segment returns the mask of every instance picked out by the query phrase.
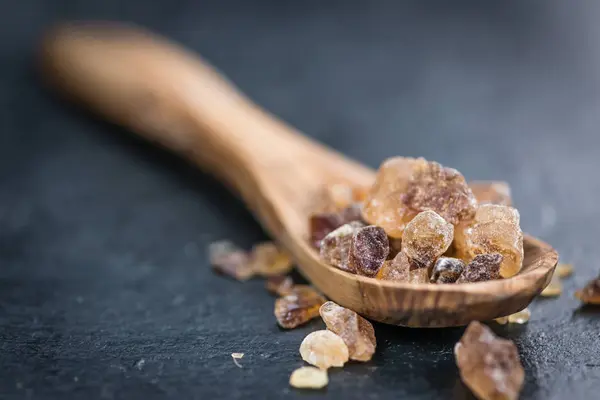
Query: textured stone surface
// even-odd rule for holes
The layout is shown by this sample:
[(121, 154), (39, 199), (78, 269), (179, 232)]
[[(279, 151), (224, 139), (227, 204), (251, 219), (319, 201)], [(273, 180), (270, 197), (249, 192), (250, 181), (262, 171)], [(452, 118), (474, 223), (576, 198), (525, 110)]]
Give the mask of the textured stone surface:
[[(529, 307), (535, 317), (525, 326), (493, 326), (500, 335), (516, 341), (527, 375), (520, 399), (592, 399), (598, 396), (600, 369), (598, 365), (600, 318), (572, 296), (598, 273), (600, 227), (595, 223), (600, 187), (581, 171), (599, 170), (600, 49), (592, 39), (598, 37), (599, 3), (550, 0), (488, 2), (464, 1), (403, 2), (241, 1), (220, 2), (32, 0), (8, 2), (1, 14), (0, 113), (0, 330), (3, 339), (0, 361), (0, 391), (6, 398), (63, 399), (158, 399), (225, 398), (307, 399), (288, 384), (291, 371), (302, 365), (296, 349), (307, 334), (325, 326), (317, 319), (293, 331), (281, 332), (272, 316), (273, 300), (261, 279), (240, 283), (214, 275), (207, 262), (206, 245), (220, 239), (230, 239), (246, 249), (267, 238), (242, 204), (213, 180), (169, 156), (79, 112), (61, 105), (39, 88), (32, 69), (32, 50), (41, 26), (62, 18), (97, 18), (130, 20), (153, 27), (202, 53), (261, 104), (310, 135), (371, 166), (394, 154), (422, 156), (459, 169), (469, 179), (503, 179), (510, 183), (524, 230), (557, 246), (562, 261), (576, 265), (575, 275), (563, 281), (564, 293), (559, 299), (538, 299)], [(457, 373), (451, 348), (462, 335), (463, 329), (426, 330), (396, 328), (374, 323), (379, 346), (371, 363), (350, 364), (333, 374), (324, 398), (364, 399), (367, 392), (374, 399), (469, 399)], [(245, 352), (242, 370), (230, 361), (233, 352)]]

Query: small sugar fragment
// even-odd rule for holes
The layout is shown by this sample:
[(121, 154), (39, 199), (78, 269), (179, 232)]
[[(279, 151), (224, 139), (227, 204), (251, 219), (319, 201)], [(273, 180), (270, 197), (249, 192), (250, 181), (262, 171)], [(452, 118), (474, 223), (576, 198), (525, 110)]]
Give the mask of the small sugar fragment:
[(465, 265), (463, 261), (459, 259), (450, 257), (440, 257), (436, 262), (433, 268), (431, 278), (431, 283), (452, 283), (456, 282), (462, 273), (465, 267)]
[(524, 324), (528, 322), (530, 318), (531, 314), (530, 310), (526, 308), (514, 314), (509, 315), (508, 318), (508, 322), (511, 323), (520, 324)]
[(549, 284), (543, 290), (540, 294), (540, 296), (545, 297), (557, 297), (561, 295), (562, 293), (562, 284), (560, 280), (555, 273), (552, 278)]
[(349, 357), (348, 347), (342, 338), (329, 330), (320, 330), (311, 333), (305, 337), (300, 346), (300, 353), (303, 360), (310, 364), (322, 369), (327, 369), (331, 367), (342, 367), (348, 361)]
[(587, 285), (583, 288), (575, 292), (575, 297), (578, 298), (582, 302), (586, 304), (595, 305), (600, 305), (600, 276), (596, 278), (589, 281)]
[(254, 270), (259, 274), (266, 277), (276, 275), (283, 275), (289, 273), (292, 268), (292, 260), (289, 254), (285, 251), (279, 248), (272, 242), (264, 242), (253, 246), (251, 254), (251, 260)]
[(461, 339), (454, 347), (454, 352), (461, 379), (471, 390), (477, 398), (488, 400), (502, 399), (507, 400), (517, 400), (523, 384), (525, 375), (515, 344), (511, 341), (499, 338), (486, 326), (474, 320), (469, 325)]
[(502, 254), (494, 253), (492, 254), (484, 254), (478, 255), (467, 265), (462, 274), (457, 281), (457, 283), (478, 282), (499, 279), (500, 277), (499, 271), (503, 258)]
[(240, 281), (244, 281), (255, 275), (255, 271), (250, 261), (247, 253), (228, 241), (219, 241), (210, 244), (208, 250), (210, 264), (216, 272), (232, 277)]
[(295, 285), (290, 293), (282, 297), (278, 298), (275, 302), (274, 313), (278, 323), (282, 328), (291, 329), (306, 323), (312, 319), (319, 316), (319, 308), (326, 300), (323, 296), (310, 286), (304, 285)]
[(232, 353), (231, 356), (236, 366), (240, 368), (244, 368), (243, 367), (239, 362), (238, 360), (242, 359), (244, 355), (244, 353)]
[(328, 301), (322, 305), (319, 312), (328, 329), (340, 336), (348, 347), (349, 355), (349, 359), (360, 361), (370, 361), (376, 349), (376, 342), (375, 333), (372, 324), (352, 310), (342, 307), (332, 301)]
[(571, 275), (572, 275), (574, 269), (572, 264), (565, 264), (559, 263), (556, 267), (555, 272), (554, 274), (560, 278), (565, 278)]
[(310, 366), (304, 366), (293, 371), (290, 377), (290, 386), (301, 389), (321, 389), (328, 385), (328, 378), (327, 371)]
[(267, 290), (271, 293), (276, 294), (280, 296), (284, 296), (291, 293), (293, 289), (294, 285), (292, 278), (288, 276), (282, 275), (278, 275), (276, 276), (272, 276), (267, 279), (265, 286)]

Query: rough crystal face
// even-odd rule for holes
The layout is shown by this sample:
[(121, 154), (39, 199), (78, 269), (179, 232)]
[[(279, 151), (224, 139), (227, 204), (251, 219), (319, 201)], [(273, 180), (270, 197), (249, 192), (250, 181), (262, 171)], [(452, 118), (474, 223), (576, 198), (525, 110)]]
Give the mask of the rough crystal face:
[(598, 278), (593, 279), (583, 288), (575, 292), (575, 296), (582, 302), (587, 304), (600, 305), (600, 276), (596, 277)]
[(210, 263), (216, 272), (230, 276), (240, 281), (244, 281), (254, 276), (255, 271), (250, 261), (247, 253), (228, 241), (220, 241), (210, 244), (208, 250)]
[(557, 297), (561, 295), (562, 293), (562, 284), (559, 278), (555, 275), (554, 274), (549, 284), (543, 290), (540, 294), (540, 296), (545, 297)]
[(517, 349), (512, 341), (499, 338), (486, 326), (474, 320), (467, 328), (460, 341), (455, 345), (454, 352), (462, 381), (469, 387), (478, 398), (495, 400), (497, 399), (516, 400), (522, 387), (524, 379), (524, 370), (520, 361)]
[(296, 388), (305, 389), (320, 389), (328, 385), (328, 378), (327, 371), (317, 368), (309, 366), (305, 366), (297, 369), (293, 371), (290, 377), (289, 385)]
[(475, 198), (464, 178), (457, 170), (443, 166), (435, 162), (429, 162), (423, 159), (418, 159), (407, 187), (403, 200), (405, 205), (417, 212), (429, 210), (433, 210), (448, 222), (455, 225), (463, 220), (473, 218), (477, 204)]
[(380, 226), (393, 238), (401, 238), (405, 227), (419, 212), (429, 210), (435, 211), (450, 223), (456, 224), (462, 220), (471, 218), (475, 211), (476, 201), (471, 190), (460, 173), (453, 169), (444, 167), (437, 163), (419, 159), (396, 157), (387, 160), (380, 166), (375, 183), (368, 194), (363, 213), (364, 219), (370, 223)]
[(323, 296), (310, 286), (304, 285), (295, 285), (291, 293), (279, 298), (275, 302), (274, 313), (278, 323), (282, 327), (288, 329), (292, 329), (309, 321), (319, 315), (319, 308), (326, 300)]
[(472, 260), (477, 254), (500, 253), (504, 258), (500, 271), (501, 276), (505, 278), (515, 275), (522, 268), (523, 254), (523, 235), (519, 223), (519, 214), (517, 210), (511, 207), (487, 204), (479, 207), (472, 224), (467, 226), (463, 225), (457, 228), (454, 244), (461, 259)]
[(479, 204), (494, 204), (508, 206), (512, 206), (511, 190), (508, 183), (500, 181), (471, 181), (469, 185), (476, 199)]
[(433, 211), (425, 211), (420, 213), (406, 226), (403, 237), (402, 244), (402, 251), (406, 253), (408, 257), (417, 261), (427, 267), (431, 266), (435, 261), (439, 257), (447, 250), (452, 242), (454, 231), (453, 225), (447, 222), (439, 215)]
[(341, 367), (349, 360), (349, 352), (347, 346), (342, 338), (330, 330), (320, 330), (311, 333), (305, 337), (300, 346), (300, 353), (303, 360), (310, 364), (322, 369), (327, 369), (331, 367)]
[(379, 227), (371, 225), (357, 229), (354, 233), (351, 242), (351, 247), (349, 261), (350, 266), (355, 272), (365, 276), (375, 276), (385, 260), (386, 260), (389, 253), (389, 245), (388, 238), (384, 230)]
[(462, 273), (465, 267), (464, 262), (460, 259), (448, 257), (440, 257), (436, 262), (433, 268), (431, 278), (431, 283), (452, 283), (456, 282)]
[(309, 219), (309, 226), (310, 240), (314, 247), (320, 248), (321, 240), (336, 229), (345, 224), (355, 221), (359, 221), (362, 219), (361, 210), (361, 206), (357, 203), (339, 211), (325, 212), (312, 214)]
[(282, 275), (272, 276), (267, 279), (265, 286), (267, 290), (271, 293), (276, 294), (280, 296), (284, 296), (291, 293), (293, 289), (294, 285), (293, 281), (291, 277)]
[(259, 274), (266, 277), (270, 276), (287, 274), (292, 270), (292, 260), (289, 254), (285, 251), (279, 248), (272, 242), (264, 242), (254, 246), (251, 253), (251, 258), (254, 270)]
[(332, 301), (328, 301), (321, 306), (320, 310), (320, 314), (328, 329), (342, 338), (348, 348), (350, 359), (360, 361), (370, 361), (376, 349), (376, 341), (374, 329), (371, 323), (357, 314), (356, 312), (340, 306)]
[(352, 273), (356, 273), (355, 266), (349, 263), (352, 244), (352, 240), (355, 232), (364, 226), (361, 222), (352, 222), (351, 223), (343, 225), (329, 234), (321, 241), (320, 254), (320, 258), (327, 263), (332, 265), (338, 268)]
[(403, 252), (399, 252), (394, 258), (394, 259), (386, 261), (382, 266), (377, 274), (376, 279), (396, 281), (407, 282), (409, 281), (409, 276), (410, 262), (408, 256)]
[(496, 253), (491, 254), (484, 254), (478, 255), (467, 265), (462, 274), (457, 281), (457, 283), (478, 282), (492, 280), (500, 278), (500, 268), (503, 258), (502, 254)]

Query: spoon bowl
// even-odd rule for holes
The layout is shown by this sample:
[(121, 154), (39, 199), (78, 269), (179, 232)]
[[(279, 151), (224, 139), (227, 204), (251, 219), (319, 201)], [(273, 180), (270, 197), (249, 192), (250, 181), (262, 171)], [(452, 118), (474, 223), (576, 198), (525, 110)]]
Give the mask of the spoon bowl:
[(61, 26), (48, 33), (42, 47), (42, 70), (46, 79), (64, 95), (84, 105), (110, 120), (178, 153), (208, 172), (213, 174), (239, 194), (265, 229), (292, 254), (301, 273), (330, 299), (371, 319), (391, 324), (414, 327), (441, 327), (465, 325), (474, 320), (489, 320), (514, 313), (526, 307), (549, 282), (558, 259), (557, 251), (536, 238), (525, 236), (524, 245), (525, 254), (523, 269), (515, 276), (507, 279), (467, 284), (413, 284), (378, 280), (348, 273), (323, 263), (308, 241), (308, 218), (315, 199), (323, 185), (340, 182), (365, 187), (374, 181), (374, 171), (309, 139), (253, 104), (205, 62), (178, 46), (138, 28), (121, 24), (93, 23)]

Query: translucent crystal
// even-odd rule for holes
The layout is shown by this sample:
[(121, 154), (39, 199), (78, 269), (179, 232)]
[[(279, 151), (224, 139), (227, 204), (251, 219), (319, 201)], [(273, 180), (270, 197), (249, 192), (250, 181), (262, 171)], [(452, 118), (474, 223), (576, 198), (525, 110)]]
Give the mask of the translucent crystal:
[(352, 273), (356, 273), (356, 267), (349, 262), (352, 244), (352, 239), (355, 232), (364, 226), (361, 222), (353, 222), (341, 226), (329, 234), (321, 241), (320, 254), (320, 258), (327, 263), (341, 269)]
[(210, 244), (208, 250), (210, 263), (216, 272), (227, 275), (241, 281), (245, 281), (255, 275), (255, 271), (250, 261), (247, 253), (228, 241), (219, 241)]
[(477, 204), (475, 198), (464, 178), (457, 170), (443, 166), (435, 162), (429, 162), (423, 159), (418, 159), (407, 187), (406, 193), (403, 197), (404, 203), (411, 209), (418, 212), (428, 210), (433, 210), (450, 223), (455, 225), (463, 220), (473, 218)]
[(587, 304), (600, 305), (600, 276), (596, 278), (589, 281), (587, 285), (583, 288), (575, 292), (575, 296), (582, 302)]
[(484, 254), (478, 255), (467, 265), (462, 274), (457, 281), (457, 283), (478, 282), (492, 280), (501, 278), (499, 272), (503, 257), (500, 253), (494, 253), (492, 254)]
[(431, 283), (452, 283), (456, 282), (462, 273), (465, 267), (464, 262), (460, 259), (448, 257), (440, 257), (436, 262), (433, 268), (431, 278)]
[(279, 248), (272, 242), (263, 242), (252, 247), (251, 258), (253, 267), (257, 273), (265, 277), (277, 275), (283, 275), (289, 273), (292, 268), (292, 260), (289, 254), (284, 250)]
[(272, 276), (268, 278), (265, 285), (267, 290), (272, 293), (280, 296), (284, 296), (292, 292), (294, 285), (293, 281), (291, 277), (282, 275)]
[(393, 260), (389, 260), (384, 263), (377, 274), (376, 278), (383, 280), (402, 281), (406, 282), (409, 281), (409, 274), (410, 262), (408, 256), (403, 252), (399, 252), (394, 258)]
[(406, 226), (403, 237), (402, 244), (402, 251), (406, 253), (409, 257), (428, 267), (432, 265), (449, 247), (452, 242), (454, 230), (453, 225), (447, 222), (439, 215), (433, 211), (425, 211), (420, 213)]
[(348, 361), (349, 357), (348, 348), (343, 339), (332, 331), (326, 330), (320, 330), (311, 333), (305, 337), (300, 346), (300, 353), (303, 360), (310, 364), (318, 367), (322, 369), (327, 369), (331, 367), (342, 367)]
[(571, 275), (572, 275), (574, 269), (572, 264), (565, 264), (561, 263), (556, 266), (556, 267), (554, 275), (558, 276), (560, 278), (565, 278)]
[(514, 275), (521, 269), (523, 258), (523, 235), (519, 223), (519, 214), (517, 210), (511, 207), (487, 204), (479, 207), (477, 211), (473, 222), (469, 225), (461, 225), (457, 228), (454, 242), (459, 258), (470, 260), (478, 254), (499, 253), (504, 257), (500, 271), (501, 276), (506, 278)]
[(303, 324), (319, 316), (319, 308), (326, 300), (323, 296), (310, 286), (304, 285), (295, 285), (290, 293), (282, 297), (278, 298), (275, 302), (274, 313), (278, 323), (282, 328), (291, 329)]
[(360, 203), (364, 202), (367, 194), (367, 188), (354, 186), (344, 183), (332, 183), (332, 184), (324, 186), (321, 192), (317, 197), (317, 203), (315, 207), (317, 212), (336, 212), (348, 207), (356, 203)]
[(531, 314), (530, 310), (526, 308), (514, 314), (509, 315), (508, 318), (508, 322), (511, 323), (520, 324), (524, 324), (528, 322), (530, 318)]
[(375, 352), (376, 346), (375, 332), (371, 323), (357, 314), (356, 312), (340, 306), (332, 301), (328, 301), (321, 306), (320, 310), (320, 314), (328, 329), (335, 333), (343, 339), (348, 348), (350, 359), (360, 361), (369, 361)]
[(381, 227), (386, 231), (388, 235), (394, 238), (401, 238), (405, 225), (417, 214), (408, 208), (402, 201), (402, 196), (406, 192), (412, 172), (417, 160), (410, 158), (396, 157), (385, 160), (381, 165), (378, 171), (375, 183), (368, 193), (365, 205), (363, 209), (363, 217), (367, 222)]
[(525, 375), (516, 347), (512, 341), (499, 338), (486, 326), (474, 320), (467, 328), (461, 339), (455, 346), (454, 351), (461, 378), (465, 385), (471, 389), (476, 396), (481, 399), (496, 399), (517, 400), (522, 387)]
[(328, 385), (328, 378), (327, 371), (317, 368), (309, 366), (305, 366), (297, 369), (292, 372), (289, 383), (293, 387), (303, 389), (320, 389)]
[(479, 204), (493, 204), (509, 206), (512, 205), (511, 192), (510, 186), (506, 182), (498, 181), (473, 181), (468, 184)]
[(409, 283), (421, 284), (430, 283), (429, 268), (420, 266), (413, 261), (411, 261), (411, 265), (409, 271)]
[(357, 229), (354, 233), (351, 242), (351, 249), (349, 258), (349, 262), (352, 270), (359, 274), (366, 276), (375, 276), (385, 260), (386, 260), (389, 253), (389, 245), (388, 238), (384, 230), (379, 227), (371, 225)]
[(380, 226), (385, 229), (389, 236), (396, 238), (401, 238), (406, 225), (417, 214), (422, 211), (431, 210), (435, 211), (451, 224), (458, 224), (461, 220), (471, 218), (475, 211), (476, 202), (473, 194), (460, 173), (453, 169), (444, 167), (437, 163), (427, 161), (421, 158), (417, 159), (397, 157), (386, 160), (380, 167), (375, 184), (369, 192), (363, 212), (364, 219), (370, 223)]
[(508, 316), (503, 316), (505, 317), (501, 317), (494, 319), (494, 321), (501, 325), (504, 325), (508, 323)]
[(540, 296), (545, 297), (557, 297), (561, 295), (562, 293), (562, 284), (559, 278), (554, 274), (549, 284), (543, 290), (540, 294)]
[(357, 203), (339, 211), (324, 212), (312, 214), (309, 219), (309, 226), (310, 240), (314, 247), (320, 248), (321, 240), (327, 235), (336, 229), (345, 224), (355, 221), (359, 221), (362, 219), (361, 212), (361, 206)]

